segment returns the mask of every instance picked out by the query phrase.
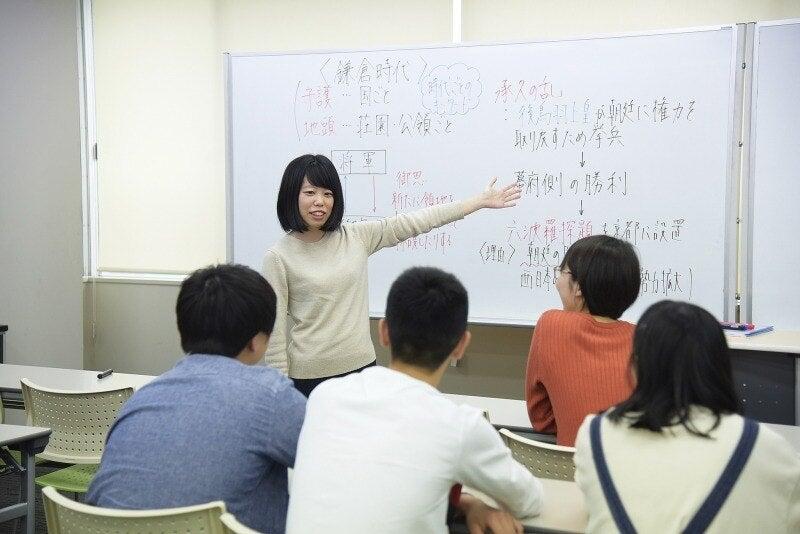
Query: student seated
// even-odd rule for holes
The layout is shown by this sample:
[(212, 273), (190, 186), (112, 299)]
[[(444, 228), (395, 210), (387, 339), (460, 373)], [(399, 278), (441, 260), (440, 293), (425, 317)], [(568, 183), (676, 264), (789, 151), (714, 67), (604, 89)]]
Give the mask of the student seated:
[(634, 325), (618, 319), (636, 300), (640, 286), (640, 269), (638, 259), (631, 243), (605, 235), (596, 235), (579, 239), (568, 249), (559, 267), (556, 287), (564, 310), (551, 310), (542, 314), (535, 326), (527, 366), (525, 394), (531, 426), (538, 432), (555, 434), (558, 445), (573, 446), (578, 428), (586, 415), (600, 411), (627, 398), (632, 390), (629, 365)]
[(632, 396), (603, 415), (587, 417), (578, 433), (575, 478), (584, 494), (589, 515), (588, 532), (762, 532), (769, 533), (800, 532), (800, 457), (789, 443), (769, 429), (741, 416), (742, 409), (734, 387), (728, 348), (721, 327), (712, 315), (697, 306), (682, 302), (662, 301), (651, 306), (641, 318), (634, 334), (633, 364), (637, 382)]
[[(467, 291), (454, 276), (434, 268), (413, 268), (404, 272), (393, 284), (388, 295), (386, 318), (379, 323), (379, 340), (391, 349), (390, 367), (372, 367), (346, 377), (331, 379), (319, 385), (309, 397), (306, 417), (298, 446), (287, 523), (287, 533), (305, 534), (313, 532), (352, 533), (445, 533), (449, 489), (459, 482), (492, 496), (518, 518), (538, 514), (542, 501), (542, 484), (516, 461), (479, 409), (456, 405), (436, 389), (451, 360), (460, 360), (471, 338), (466, 328), (468, 305)], [(494, 532), (521, 532), (521, 524), (501, 512), (487, 507), (476, 498), (464, 495), (459, 505), (474, 533), (490, 527)]]
[(169, 508), (222, 500), (230, 512), (249, 527), (266, 532), (284, 532), (288, 501), (286, 469), (294, 464), (297, 441), (305, 413), (305, 399), (293, 386), (291, 381), (275, 369), (260, 365), (275, 319), (276, 295), (264, 278), (252, 269), (237, 265), (220, 265), (196, 271), (182, 283), (176, 304), (177, 324), (185, 357), (172, 369), (138, 390), (125, 405), (110, 429), (100, 468), (87, 493), (87, 503), (105, 507), (131, 509)]

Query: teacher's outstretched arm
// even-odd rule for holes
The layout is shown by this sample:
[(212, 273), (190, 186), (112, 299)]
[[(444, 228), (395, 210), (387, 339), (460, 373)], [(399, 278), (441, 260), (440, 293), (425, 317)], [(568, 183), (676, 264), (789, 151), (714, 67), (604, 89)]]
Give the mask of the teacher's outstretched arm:
[(483, 208), (499, 209), (512, 207), (516, 205), (516, 201), (520, 199), (521, 195), (521, 189), (515, 182), (499, 189), (495, 187), (498, 180), (496, 177), (491, 179), (484, 191), (469, 199), (463, 201), (464, 213), (465, 216)]
[(497, 178), (493, 178), (482, 192), (466, 200), (437, 205), (407, 213), (403, 213), (377, 221), (362, 222), (353, 225), (353, 230), (363, 241), (368, 253), (371, 254), (383, 248), (394, 246), (405, 240), (461, 219), (483, 208), (498, 209), (513, 207), (521, 196), (521, 191), (517, 184), (513, 183), (501, 188), (496, 187)]

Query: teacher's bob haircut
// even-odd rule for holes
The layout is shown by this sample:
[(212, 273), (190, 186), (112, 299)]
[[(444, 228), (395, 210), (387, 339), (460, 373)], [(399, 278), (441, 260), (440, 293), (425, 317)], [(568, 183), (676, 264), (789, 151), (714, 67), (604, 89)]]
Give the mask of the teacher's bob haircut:
[(273, 329), (276, 316), (276, 296), (271, 286), (259, 273), (245, 266), (232, 264), (223, 264), (204, 268), (194, 272), (182, 282), (176, 305), (177, 324), (183, 349), (186, 354), (208, 354), (235, 357), (245, 348), (250, 340), (259, 333), (270, 335)]
[(313, 186), (330, 190), (333, 194), (334, 200), (331, 214), (321, 229), (325, 231), (337, 230), (340, 226), (344, 213), (344, 199), (339, 175), (334, 165), (326, 156), (306, 154), (296, 158), (287, 165), (282, 178), (277, 201), (277, 214), (282, 227), (286, 232), (291, 230), (301, 232), (308, 230), (299, 210), (299, 195), (305, 177)]

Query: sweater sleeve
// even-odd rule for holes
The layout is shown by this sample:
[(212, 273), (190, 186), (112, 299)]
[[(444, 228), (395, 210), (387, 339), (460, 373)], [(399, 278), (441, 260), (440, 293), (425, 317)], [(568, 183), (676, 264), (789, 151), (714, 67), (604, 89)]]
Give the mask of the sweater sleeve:
[(277, 301), (275, 322), (265, 355), (265, 360), (267, 364), (277, 369), (285, 375), (288, 374), (289, 363), (286, 350), (287, 346), (287, 317), (288, 287), (286, 271), (278, 255), (271, 250), (266, 253), (263, 265), (263, 275), (276, 293)]
[(557, 434), (557, 427), (552, 405), (543, 381), (544, 372), (542, 344), (542, 340), (546, 320), (544, 314), (535, 326), (528, 358), (526, 376), (525, 395), (528, 413), (532, 426), (537, 432)]
[(385, 247), (395, 246), (402, 241), (463, 218), (464, 210), (461, 202), (454, 202), (446, 204), (438, 205), (408, 213), (403, 213), (376, 221), (369, 221), (352, 224), (353, 233), (366, 245), (368, 256)]
[(513, 459), (511, 452), (505, 445), (497, 432), (478, 412), (468, 418), (461, 441), (463, 445), (458, 465), (460, 478), (465, 484), (486, 494), (501, 503), (514, 515), (520, 518), (534, 516), (541, 512), (543, 501), (543, 488), (541, 482), (524, 467)]

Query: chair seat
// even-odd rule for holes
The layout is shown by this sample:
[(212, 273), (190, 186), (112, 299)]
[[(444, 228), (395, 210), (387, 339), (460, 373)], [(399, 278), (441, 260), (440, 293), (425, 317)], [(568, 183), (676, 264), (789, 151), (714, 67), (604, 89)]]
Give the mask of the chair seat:
[(41, 487), (52, 486), (57, 489), (65, 492), (78, 493), (86, 493), (91, 482), (99, 468), (99, 464), (79, 464), (60, 469), (52, 472), (35, 478), (35, 483)]

